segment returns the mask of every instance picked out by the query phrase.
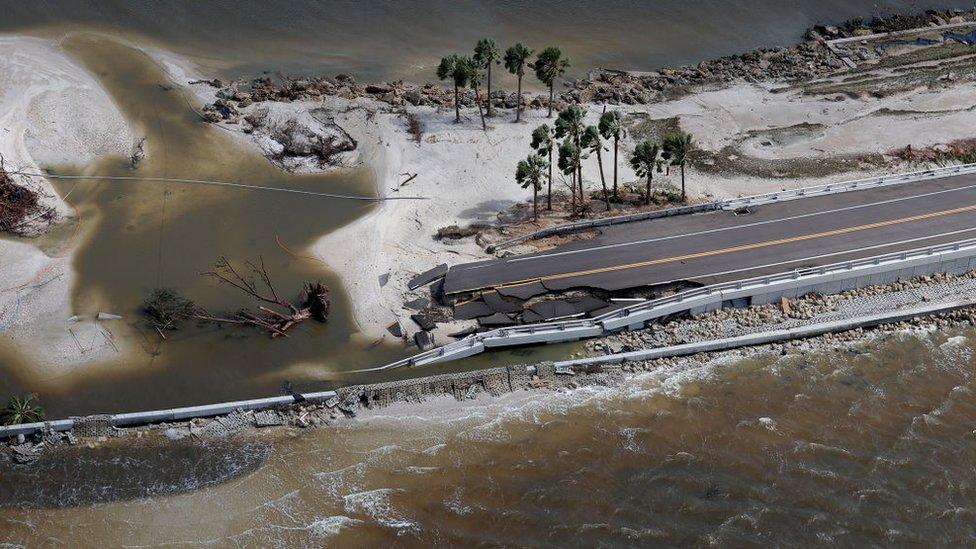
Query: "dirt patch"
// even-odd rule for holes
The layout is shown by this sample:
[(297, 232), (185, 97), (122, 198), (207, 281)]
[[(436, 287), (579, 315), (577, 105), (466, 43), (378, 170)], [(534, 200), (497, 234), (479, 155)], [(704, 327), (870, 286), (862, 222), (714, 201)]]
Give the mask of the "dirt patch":
[(882, 155), (877, 154), (857, 155), (838, 155), (822, 157), (801, 157), (785, 159), (762, 159), (743, 155), (737, 146), (727, 146), (716, 152), (700, 151), (691, 160), (691, 164), (698, 170), (706, 174), (730, 176), (744, 175), (769, 179), (793, 179), (813, 177), (824, 177), (887, 165)]
[(919, 149), (913, 148), (909, 145), (904, 148), (895, 150), (891, 154), (910, 164), (924, 165), (933, 163), (941, 165), (946, 165), (960, 163), (967, 164), (976, 162), (976, 138), (972, 138), (953, 141), (947, 144), (941, 144)]
[[(851, 97), (871, 96), (876, 97), (885, 97), (921, 88), (936, 88), (957, 82), (976, 80), (976, 66), (973, 62), (975, 48), (962, 44), (949, 44), (936, 48), (930, 48), (891, 58), (884, 58), (874, 68), (883, 70), (871, 70), (859, 75), (838, 80), (822, 80), (803, 85), (799, 88), (805, 93), (811, 95), (822, 95), (841, 94)], [(942, 62), (925, 64), (939, 58)]]
[(625, 121), (626, 121), (630, 135), (636, 142), (647, 140), (654, 142), (661, 143), (667, 135), (681, 131), (680, 120), (677, 116), (673, 117), (656, 119), (650, 117), (649, 113), (636, 112), (627, 114)]
[(746, 140), (757, 140), (760, 146), (773, 146), (784, 147), (822, 135), (826, 127), (822, 124), (806, 122), (789, 126), (758, 130), (750, 130), (746, 132)]

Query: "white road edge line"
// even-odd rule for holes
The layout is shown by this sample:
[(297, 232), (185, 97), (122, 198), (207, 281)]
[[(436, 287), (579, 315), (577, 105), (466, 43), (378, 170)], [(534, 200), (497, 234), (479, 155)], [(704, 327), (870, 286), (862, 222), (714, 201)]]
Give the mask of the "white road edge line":
[[(697, 275), (689, 279), (696, 279), (724, 275), (779, 266), (806, 261), (847, 254), (910, 243), (970, 232), (976, 232), (976, 228), (970, 228), (921, 237), (894, 242), (881, 244), (812, 256), (762, 265), (730, 270), (707, 274)], [(652, 284), (675, 282), (674, 281), (656, 282)]]
[[(677, 235), (647, 239), (637, 241), (618, 243), (560, 252), (556, 252), (533, 256), (509, 258), (504, 260), (505, 263), (511, 263), (590, 252), (675, 239), (740, 229), (793, 220), (877, 206), (952, 192), (973, 189), (976, 185), (967, 185), (969, 186), (941, 190), (928, 193), (886, 200), (867, 204), (851, 206), (836, 209), (797, 215), (789, 217), (769, 220), (727, 227), (712, 229)], [(490, 262), (486, 264), (474, 266), (462, 270), (473, 270), (487, 267), (495, 263)]]

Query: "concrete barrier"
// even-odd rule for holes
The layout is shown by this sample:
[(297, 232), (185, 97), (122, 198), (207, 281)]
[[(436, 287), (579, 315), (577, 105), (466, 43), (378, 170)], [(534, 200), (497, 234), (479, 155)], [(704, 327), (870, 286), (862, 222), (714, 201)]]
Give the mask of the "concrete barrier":
[(607, 226), (643, 221), (660, 218), (722, 210), (730, 210), (779, 202), (893, 185), (967, 174), (976, 172), (976, 164), (963, 164), (922, 171), (868, 178), (737, 198), (626, 215), (607, 217), (553, 226), (487, 246), (486, 251), (490, 253), (530, 240), (571, 233)]
[[(114, 427), (121, 427), (181, 421), (197, 418), (211, 417), (230, 413), (236, 410), (261, 410), (290, 405), (296, 402), (296, 398), (288, 395), (185, 407), (169, 409), (113, 414), (102, 416)], [(40, 431), (66, 431), (72, 429), (85, 418), (73, 417), (68, 419), (4, 426), (0, 426), (0, 439), (14, 437), (21, 434), (28, 435)], [(300, 395), (308, 402), (321, 402), (337, 396), (336, 391), (324, 391)]]
[(618, 364), (626, 362), (641, 361), (692, 355), (704, 352), (714, 352), (791, 340), (810, 338), (829, 333), (835, 333), (853, 330), (859, 328), (869, 328), (976, 306), (976, 301), (969, 300), (925, 305), (903, 310), (834, 321), (806, 325), (788, 329), (768, 331), (727, 338), (717, 339), (665, 347), (646, 349), (571, 360), (553, 362), (557, 368), (584, 366), (594, 364)]
[(916, 276), (940, 272), (960, 274), (976, 268), (976, 238), (963, 241), (788, 272), (691, 289), (669, 296), (634, 304), (591, 319), (581, 319), (501, 328), (469, 336), (461, 340), (382, 366), (361, 371), (377, 371), (413, 365), (436, 363), (471, 356), (490, 348), (500, 348), (530, 344), (567, 342), (642, 327), (650, 322), (676, 314), (698, 313), (725, 307), (769, 303), (784, 297), (793, 298), (814, 292), (831, 293), (912, 278)]

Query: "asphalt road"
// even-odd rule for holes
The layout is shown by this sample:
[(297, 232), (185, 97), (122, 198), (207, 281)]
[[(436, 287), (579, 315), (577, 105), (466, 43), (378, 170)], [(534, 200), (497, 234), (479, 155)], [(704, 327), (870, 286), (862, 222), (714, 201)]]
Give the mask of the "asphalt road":
[(453, 266), (445, 277), (444, 291), (449, 294), (541, 281), (550, 291), (587, 286), (611, 290), (681, 281), (709, 284), (822, 265), (976, 237), (976, 175), (965, 175), (758, 206), (745, 216), (723, 211), (658, 219), (608, 227), (596, 238), (570, 243), (545, 252)]

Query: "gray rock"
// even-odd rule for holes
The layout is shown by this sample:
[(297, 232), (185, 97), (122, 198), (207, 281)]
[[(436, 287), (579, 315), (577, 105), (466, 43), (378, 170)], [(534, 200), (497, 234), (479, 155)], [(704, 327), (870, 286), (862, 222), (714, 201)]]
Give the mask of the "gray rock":
[(419, 331), (414, 336), (414, 340), (416, 344), (422, 351), (426, 351), (431, 349), (435, 347), (434, 336), (430, 332), (426, 331)]

